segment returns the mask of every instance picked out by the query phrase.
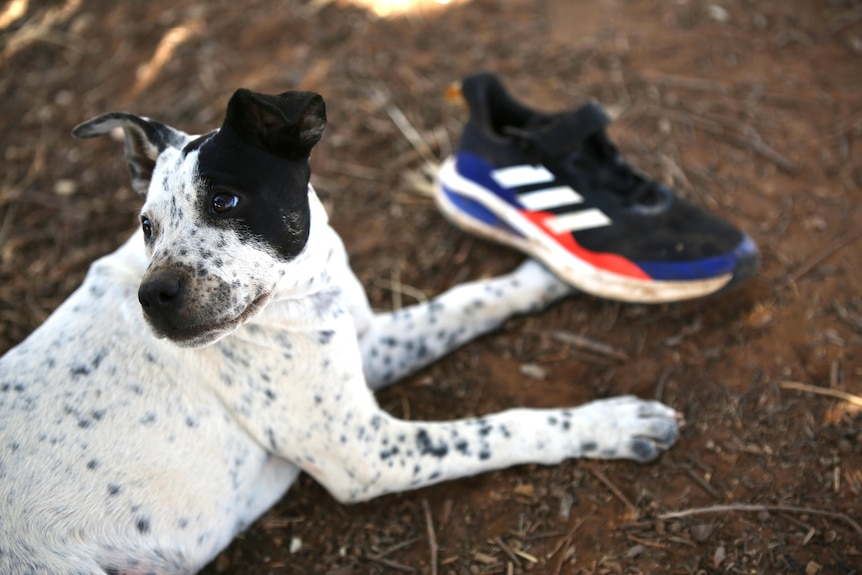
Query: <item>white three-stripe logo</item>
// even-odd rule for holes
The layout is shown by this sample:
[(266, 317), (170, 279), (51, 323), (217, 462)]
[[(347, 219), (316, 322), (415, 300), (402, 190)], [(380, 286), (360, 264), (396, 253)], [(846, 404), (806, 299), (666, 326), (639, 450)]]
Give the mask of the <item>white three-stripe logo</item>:
[[(552, 173), (542, 166), (526, 165), (518, 165), (493, 171), (491, 176), (501, 186), (509, 189), (542, 184), (550, 184), (550, 186), (517, 194), (519, 202), (530, 212), (543, 211), (568, 205), (580, 204), (584, 201), (582, 196), (569, 186), (553, 185), (554, 177)], [(609, 217), (596, 207), (549, 217), (544, 223), (556, 234), (606, 226), (612, 223)]]

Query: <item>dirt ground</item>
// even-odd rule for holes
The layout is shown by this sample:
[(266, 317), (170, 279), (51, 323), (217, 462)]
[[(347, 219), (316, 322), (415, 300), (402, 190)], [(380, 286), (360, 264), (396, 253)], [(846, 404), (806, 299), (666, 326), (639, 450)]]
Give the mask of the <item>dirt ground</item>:
[[(428, 0), (407, 12), (381, 17), (369, 8), (373, 0), (210, 0), (5, 2), (0, 10), (0, 348), (6, 349), (25, 337), (74, 289), (94, 258), (113, 249), (135, 228), (139, 200), (129, 185), (120, 142), (72, 140), (73, 125), (102, 112), (128, 109), (193, 132), (216, 128), (232, 90), (241, 86), (272, 92), (298, 88), (320, 91), (328, 103), (329, 128), (313, 159), (315, 185), (328, 206), (377, 309), (402, 306), (464, 280), (508, 272), (522, 257), (507, 249), (471, 238), (445, 223), (427, 196), (426, 166), (449, 153), (457, 142), (464, 111), (445, 96), (446, 88), (471, 70), (492, 69), (502, 74), (512, 92), (533, 106), (560, 110), (597, 98), (616, 118), (610, 133), (633, 163), (747, 230), (763, 249), (762, 273), (736, 291), (715, 299), (664, 306), (623, 305), (584, 296), (570, 298), (538, 316), (518, 318), (380, 395), (381, 405), (397, 416), (418, 420), (477, 415), (517, 405), (558, 407), (623, 393), (660, 398), (686, 415), (679, 444), (654, 464), (572, 461), (553, 468), (524, 466), (352, 506), (341, 506), (308, 477), (207, 567), (204, 573), (263, 574), (588, 574), (860, 574), (862, 568), (862, 234), (862, 2), (856, 0), (456, 0), (444, 6)], [(553, 337), (557, 329), (610, 346), (610, 354)], [(419, 134), (412, 143), (394, 120), (402, 113)]]

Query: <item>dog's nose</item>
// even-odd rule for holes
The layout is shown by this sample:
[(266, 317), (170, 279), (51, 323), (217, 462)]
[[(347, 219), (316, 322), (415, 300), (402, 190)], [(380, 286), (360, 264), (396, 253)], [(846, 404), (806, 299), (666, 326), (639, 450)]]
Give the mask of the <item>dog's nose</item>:
[(183, 297), (182, 281), (178, 276), (171, 274), (167, 274), (154, 277), (141, 284), (138, 294), (139, 301), (145, 313), (153, 318), (169, 312), (173, 312), (180, 307)]

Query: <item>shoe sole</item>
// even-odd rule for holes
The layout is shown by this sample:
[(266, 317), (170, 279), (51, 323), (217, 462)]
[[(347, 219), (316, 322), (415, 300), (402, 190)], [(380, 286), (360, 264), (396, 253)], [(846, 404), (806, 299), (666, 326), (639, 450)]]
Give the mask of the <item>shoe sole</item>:
[[(693, 299), (724, 292), (752, 276), (759, 266), (759, 254), (748, 237), (738, 249), (741, 253), (739, 264), (733, 272), (711, 278), (679, 281), (633, 278), (600, 268), (572, 254), (514, 208), (492, 192), (458, 174), (453, 156), (443, 161), (434, 189), (436, 204), (441, 212), (451, 223), (467, 232), (512, 247), (541, 262), (562, 279), (579, 290), (601, 298), (633, 303), (664, 303)], [(476, 213), (477, 217), (468, 215), (456, 203), (460, 203)]]

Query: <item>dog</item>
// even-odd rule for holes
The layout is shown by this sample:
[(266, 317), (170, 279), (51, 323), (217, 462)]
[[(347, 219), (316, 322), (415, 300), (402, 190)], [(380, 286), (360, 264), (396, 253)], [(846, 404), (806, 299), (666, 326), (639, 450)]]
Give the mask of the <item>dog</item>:
[(628, 396), (595, 401), (566, 409), (514, 409), (481, 417), (443, 422), (402, 421), (379, 409), (372, 391), (389, 385), (518, 314), (537, 312), (573, 291), (535, 261), (528, 260), (506, 276), (459, 285), (427, 302), (389, 313), (373, 313), (341, 243), (310, 183), (310, 154), (326, 127), (325, 103), (319, 94), (295, 91), (269, 96), (240, 88), (231, 97), (221, 129), (196, 137), (156, 121), (126, 113), (108, 113), (81, 124), (72, 133), (87, 139), (122, 128), (133, 188), (144, 197), (140, 230), (114, 252), (94, 262), (81, 286), (34, 333), (0, 359), (0, 573), (7, 575), (158, 575), (195, 573), (286, 493), (301, 471), (308, 473), (341, 502), (354, 502), (523, 463), (554, 464), (575, 456), (651, 461), (678, 439), (678, 413), (665, 405)]

